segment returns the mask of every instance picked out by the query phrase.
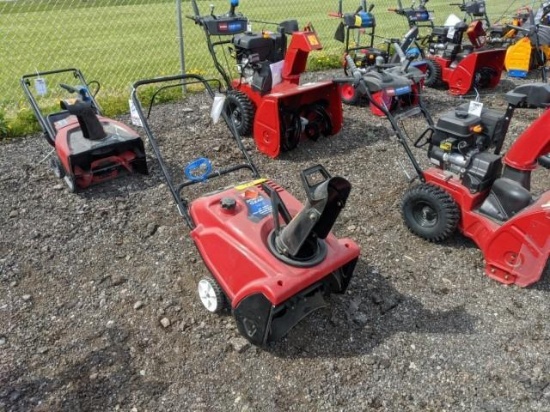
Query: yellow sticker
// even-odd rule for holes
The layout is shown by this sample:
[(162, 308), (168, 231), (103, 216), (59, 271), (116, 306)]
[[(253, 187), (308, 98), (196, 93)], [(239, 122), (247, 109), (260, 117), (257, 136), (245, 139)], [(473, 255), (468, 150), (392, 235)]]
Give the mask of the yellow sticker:
[(319, 45), (319, 42), (316, 35), (314, 34), (312, 34), (307, 36), (309, 41), (310, 45), (315, 46)]
[(451, 151), (452, 149), (452, 143), (450, 142), (441, 142), (440, 144), (440, 148), (445, 151)]
[(241, 191), (253, 186), (256, 186), (267, 181), (269, 179), (264, 178), (261, 178), (248, 182), (235, 186), (235, 189)]

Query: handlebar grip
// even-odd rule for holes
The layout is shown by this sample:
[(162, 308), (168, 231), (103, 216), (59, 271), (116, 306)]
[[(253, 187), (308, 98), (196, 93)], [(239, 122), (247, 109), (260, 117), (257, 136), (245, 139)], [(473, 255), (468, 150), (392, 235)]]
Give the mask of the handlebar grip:
[(60, 82), (59, 86), (64, 89), (71, 93), (77, 93), (78, 91), (79, 90), (74, 87), (67, 84), (61, 83)]
[(198, 8), (198, 6), (196, 0), (191, 0), (193, 11), (196, 17), (200, 16), (200, 12)]
[(355, 73), (357, 72), (360, 74), (359, 70), (356, 65), (352, 57), (348, 54), (345, 57), (346, 62), (352, 73), (355, 77)]

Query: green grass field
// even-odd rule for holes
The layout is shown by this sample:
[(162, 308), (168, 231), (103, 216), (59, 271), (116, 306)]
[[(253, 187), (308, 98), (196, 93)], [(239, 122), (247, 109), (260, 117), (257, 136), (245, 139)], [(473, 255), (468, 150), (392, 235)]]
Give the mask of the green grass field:
[[(69, 67), (79, 67), (89, 80), (94, 79), (101, 81), (103, 91), (97, 96), (109, 116), (126, 110), (131, 84), (138, 79), (181, 72), (176, 8), (174, 0), (14, 0), (0, 2), (0, 54), (3, 60), (0, 70), (0, 135), (2, 131), (1, 124), (7, 122), (11, 128), (10, 135), (26, 132), (25, 125), (31, 117), (19, 83), (22, 74)], [(252, 20), (253, 30), (271, 29), (275, 26), (256, 21), (276, 22), (295, 17), (301, 25), (312, 22), (324, 46), (324, 50), (310, 54), (310, 68), (324, 68), (340, 60), (343, 46), (332, 38), (340, 20), (329, 17), (328, 13), (337, 9), (337, 1), (328, 3), (315, 0), (287, 0), (273, 1), (243, 0), (238, 10)], [(184, 16), (183, 21), (184, 33), (185, 67), (188, 72), (215, 75), (202, 29)], [(396, 7), (397, 1), (374, 1), (376, 6), (373, 12), (377, 20), (376, 34), (385, 37), (401, 37), (407, 28), (405, 19), (387, 11), (387, 7)], [(436, 23), (442, 23), (450, 11), (459, 14), (458, 8), (440, 0), (433, 0), (428, 5), (435, 10)], [(491, 0), (486, 3), (492, 19), (499, 16), (510, 6), (509, 15), (520, 5)], [(210, 4), (214, 4), (216, 15), (228, 11), (228, 1), (198, 0), (202, 15), (208, 13)], [(182, 15), (192, 14), (190, 1), (184, 0), (182, 6)], [(352, 12), (360, 2), (344, 2), (344, 12)]]

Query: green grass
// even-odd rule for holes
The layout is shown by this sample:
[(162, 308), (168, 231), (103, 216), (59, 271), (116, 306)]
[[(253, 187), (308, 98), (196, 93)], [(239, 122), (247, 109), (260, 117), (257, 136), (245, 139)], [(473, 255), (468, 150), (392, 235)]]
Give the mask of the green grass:
[[(180, 72), (179, 44), (174, 0), (17, 0), (12, 1), (0, 1), (0, 55), (3, 61), (0, 67), (0, 136), (6, 134), (17, 135), (29, 131), (23, 125), (28, 119), (26, 111), (28, 107), (19, 84), (19, 78), (25, 73), (69, 67), (79, 67), (89, 80), (96, 79), (103, 85), (98, 98), (107, 115), (113, 115), (126, 110), (132, 82), (139, 79)], [(277, 22), (295, 17), (301, 25), (312, 22), (325, 49), (312, 53), (309, 59), (309, 69), (326, 69), (340, 64), (343, 45), (332, 38), (340, 20), (328, 16), (328, 12), (337, 10), (337, 1), (323, 2), (316, 0), (282, 0), (278, 1), (242, 0), (239, 10), (252, 20), (253, 30), (273, 30), (275, 26), (257, 21)], [(184, 18), (185, 67), (187, 72), (216, 76), (206, 45), (204, 32), (189, 19)], [(405, 19), (387, 11), (388, 7), (396, 7), (397, 1), (375, 1), (374, 13), (377, 20), (377, 34), (384, 37), (400, 37), (406, 30)], [(441, 24), (450, 11), (458, 14), (458, 8), (449, 5), (446, 0), (432, 0), (429, 4), (436, 12), (436, 22)], [(209, 4), (214, 4), (216, 15), (228, 11), (228, 0), (198, 0), (202, 14), (209, 13)], [(500, 16), (509, 4), (492, 0), (487, 3), (492, 16)], [(185, 0), (182, 6), (183, 16), (192, 14), (190, 2)], [(346, 12), (352, 12), (359, 2), (344, 2)]]

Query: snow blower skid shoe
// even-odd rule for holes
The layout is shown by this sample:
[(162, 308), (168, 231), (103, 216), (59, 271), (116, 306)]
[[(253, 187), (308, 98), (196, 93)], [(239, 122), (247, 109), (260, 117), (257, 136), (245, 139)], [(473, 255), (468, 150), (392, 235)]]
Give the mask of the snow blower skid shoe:
[[(147, 174), (148, 170), (143, 142), (138, 134), (125, 124), (102, 116), (99, 106), (80, 71), (72, 68), (23, 75), (21, 84), (48, 143), (55, 148), (55, 152), (50, 161), (50, 165), (56, 177), (63, 179), (72, 193), (91, 185), (115, 178), (123, 171)], [(78, 98), (64, 99), (60, 101), (61, 111), (45, 114), (38, 103), (38, 97), (43, 95), (47, 96), (45, 83), (47, 78), (54, 78), (59, 75), (71, 76), (79, 81), (80, 85), (76, 87), (61, 83), (60, 87), (72, 94), (77, 94)], [(32, 80), (43, 89), (34, 92), (30, 89)]]
[[(302, 171), (302, 179), (308, 198), (305, 206), (274, 181), (260, 177), (245, 148), (234, 124), (225, 110), (221, 115), (232, 134), (244, 163), (235, 164), (235, 154), (215, 168), (209, 160), (203, 158), (190, 162), (186, 168), (186, 176), (179, 185), (174, 182), (167, 163), (163, 159), (157, 140), (143, 112), (139, 98), (139, 87), (156, 84), (160, 90), (167, 81), (180, 87), (194, 83), (202, 84), (213, 98), (214, 93), (208, 80), (196, 75), (180, 75), (135, 82), (132, 98), (173, 196), (191, 231), (190, 235), (212, 276), (201, 279), (198, 288), (200, 300), (209, 312), (218, 312), (228, 305), (234, 316), (239, 330), (252, 344), (259, 345), (280, 339), (303, 318), (315, 310), (325, 306), (325, 296), (331, 293), (343, 293), (349, 284), (359, 253), (359, 247), (350, 239), (338, 239), (330, 231), (340, 211), (344, 207), (351, 188), (350, 183), (342, 177), (331, 177), (321, 165)], [(252, 179), (243, 183), (233, 184), (203, 195), (197, 193), (192, 200), (182, 198), (182, 191), (200, 190), (196, 183), (206, 184), (218, 178), (230, 179), (238, 171), (246, 175), (251, 171)], [(195, 137), (182, 136), (192, 146)], [(201, 136), (208, 134), (201, 130)], [(200, 177), (197, 170), (202, 170)]]

